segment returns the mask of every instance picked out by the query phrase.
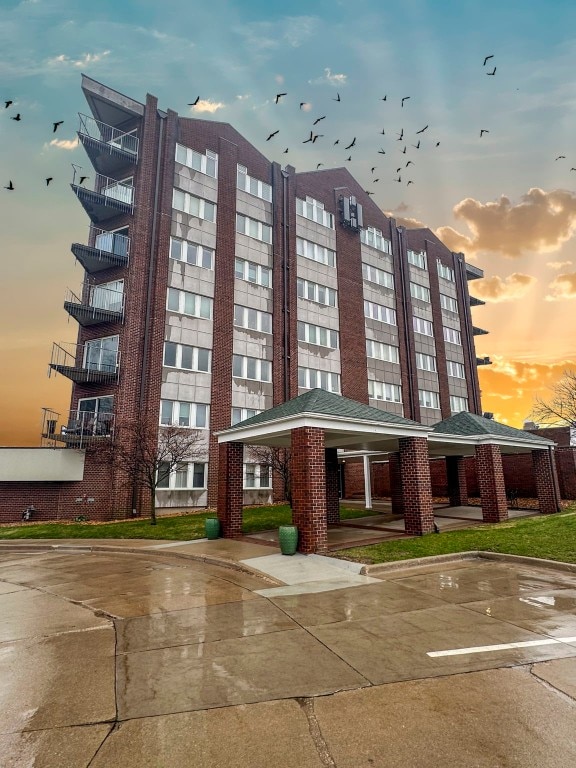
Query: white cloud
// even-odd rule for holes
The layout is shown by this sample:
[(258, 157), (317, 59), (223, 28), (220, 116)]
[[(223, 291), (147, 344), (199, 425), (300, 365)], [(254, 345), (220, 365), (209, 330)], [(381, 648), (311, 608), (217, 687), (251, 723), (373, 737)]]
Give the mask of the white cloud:
[(76, 138), (71, 140), (63, 140), (55, 139), (51, 140), (47, 146), (52, 146), (56, 147), (60, 149), (71, 151), (75, 150), (79, 145), (79, 140), (80, 139)]
[(220, 102), (215, 102), (209, 99), (204, 100), (200, 99), (196, 105), (190, 108), (190, 111), (202, 113), (202, 112), (209, 113), (213, 113), (220, 109), (224, 108), (226, 105)]
[(84, 68), (88, 66), (97, 63), (109, 55), (111, 53), (110, 49), (99, 53), (83, 53), (80, 58), (76, 59), (71, 58), (65, 54), (61, 54), (46, 61), (48, 66), (60, 66), (58, 65), (71, 66), (77, 68)]
[(333, 73), (329, 67), (325, 67), (323, 76), (307, 81), (311, 84), (318, 85), (328, 83), (335, 86), (341, 86), (346, 84), (347, 80), (347, 75), (342, 73)]
[(550, 293), (545, 297), (547, 302), (568, 299), (576, 299), (576, 272), (575, 272), (558, 275), (549, 285)]
[(558, 270), (572, 265), (572, 261), (567, 260), (569, 261), (557, 261), (547, 262), (546, 265), (552, 269), (554, 269)]

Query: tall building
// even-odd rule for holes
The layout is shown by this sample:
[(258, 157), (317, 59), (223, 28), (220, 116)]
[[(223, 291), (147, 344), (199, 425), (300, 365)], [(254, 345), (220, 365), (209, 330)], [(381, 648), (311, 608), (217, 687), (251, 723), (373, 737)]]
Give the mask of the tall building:
[[(470, 306), (483, 303), (469, 295), (467, 282), (484, 274), (451, 251), (428, 229), (405, 229), (383, 213), (345, 168), (300, 173), (268, 160), (228, 123), (180, 117), (175, 111), (159, 111), (156, 98), (148, 95), (144, 105), (83, 75), (82, 86), (91, 115), (80, 115), (79, 137), (94, 169), (74, 178), (72, 188), (91, 221), (85, 243), (74, 243), (71, 250), (86, 272), (81, 295), (69, 294), (63, 306), (79, 323), (77, 345), (54, 344), (50, 368), (73, 381), (70, 412), (61, 425), (50, 425), (50, 435), (66, 445), (78, 446), (78, 433), (105, 438), (124, 419), (138, 416), (158, 428), (171, 423), (204, 431), (206, 458), (183, 465), (158, 488), (158, 506), (211, 506), (216, 503), (218, 459), (216, 432), (316, 386), (428, 425), (463, 410), (481, 414), (477, 367), (490, 361), (476, 358), (473, 336), (486, 332), (472, 325)], [(267, 467), (246, 457), (244, 480), (247, 503), (271, 499), (273, 482)], [(139, 507), (138, 493), (113, 476), (106, 497), (117, 513)]]

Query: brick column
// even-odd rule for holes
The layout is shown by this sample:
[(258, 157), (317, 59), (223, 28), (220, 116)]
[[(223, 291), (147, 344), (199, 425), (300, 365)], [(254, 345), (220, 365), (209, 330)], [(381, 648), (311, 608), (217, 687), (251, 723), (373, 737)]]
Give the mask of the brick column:
[(507, 500), (500, 447), (495, 444), (477, 445), (475, 450), (477, 478), (480, 492), (482, 510), (484, 522), (493, 523), (508, 519)]
[(228, 538), (239, 538), (242, 534), (243, 502), (243, 443), (230, 442), (219, 444), (218, 489), (217, 514), (220, 521), (223, 537)]
[(552, 458), (547, 450), (532, 450), (532, 457), (534, 474), (540, 513), (545, 514), (551, 514), (559, 511), (558, 498), (559, 500), (558, 488), (555, 476), (555, 469)]
[(432, 532), (434, 523), (432, 499), (430, 470), (427, 439), (423, 437), (399, 438), (400, 469), (405, 525), (405, 533), (412, 535), (420, 535)]
[(334, 524), (340, 522), (339, 486), (338, 463), (337, 448), (325, 449), (325, 465), (327, 524)]
[(404, 513), (404, 507), (402, 489), (402, 480), (400, 470), (400, 457), (399, 453), (392, 453), (389, 458), (389, 474), (390, 490), (392, 506), (392, 513), (403, 515)]
[(303, 553), (325, 553), (327, 549), (327, 517), (324, 430), (307, 426), (291, 430), (292, 463), (292, 520), (299, 530), (298, 550)]
[(446, 462), (446, 467), (449, 502), (450, 506), (464, 506), (468, 504), (468, 497), (464, 457), (458, 456), (447, 456), (445, 460)]

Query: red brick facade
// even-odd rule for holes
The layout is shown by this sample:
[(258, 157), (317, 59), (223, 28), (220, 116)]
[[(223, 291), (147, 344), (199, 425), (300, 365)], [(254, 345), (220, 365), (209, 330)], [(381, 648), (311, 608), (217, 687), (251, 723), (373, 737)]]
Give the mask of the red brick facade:
[(480, 495), (484, 522), (494, 523), (499, 522), (508, 518), (507, 502), (500, 446), (492, 444), (477, 445), (475, 451)]
[(315, 553), (324, 554), (327, 547), (327, 508), (324, 433), (322, 429), (310, 427), (302, 427), (292, 430), (291, 436), (292, 462), (292, 521), (298, 528), (299, 533), (298, 550), (304, 554)]
[(339, 487), (338, 460), (337, 449), (331, 448), (325, 451), (326, 495), (327, 521), (330, 524), (338, 523), (340, 519)]
[(464, 506), (468, 504), (468, 495), (465, 462), (463, 457), (455, 456), (446, 457), (447, 488), (449, 500), (451, 506)]
[(227, 538), (236, 538), (242, 535), (243, 495), (243, 443), (220, 443), (219, 450), (219, 466), (217, 508), (217, 512), (221, 525), (222, 535)]
[(423, 437), (415, 438), (399, 438), (399, 453), (402, 490), (402, 499), (406, 533), (412, 535), (420, 535), (432, 532), (434, 524), (429, 465), (427, 439)]

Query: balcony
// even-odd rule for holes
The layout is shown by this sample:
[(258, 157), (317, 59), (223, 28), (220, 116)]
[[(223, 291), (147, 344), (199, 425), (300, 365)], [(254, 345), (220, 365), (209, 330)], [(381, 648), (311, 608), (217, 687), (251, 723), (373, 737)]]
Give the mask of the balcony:
[(106, 384), (118, 382), (120, 355), (118, 348), (118, 335), (101, 339), (95, 339), (84, 344), (62, 343), (54, 343), (49, 368), (49, 377), (52, 371), (59, 373), (78, 384)]
[(81, 406), (62, 416), (52, 411), (48, 412), (49, 418), (44, 418), (42, 429), (42, 440), (44, 445), (63, 443), (69, 447), (82, 448), (89, 444), (93, 444), (100, 440), (112, 437), (114, 432), (114, 414), (109, 412), (81, 410)]
[(124, 317), (124, 300), (123, 281), (116, 281), (112, 283), (96, 284), (84, 283), (80, 292), (80, 298), (69, 289), (64, 304), (64, 308), (83, 328), (103, 323), (111, 323), (122, 322)]
[(126, 132), (83, 114), (79, 114), (80, 124), (78, 135), (96, 171), (103, 175), (115, 174), (128, 165), (135, 165), (138, 160), (139, 141), (135, 131)]
[(473, 337), (474, 336), (476, 336), (489, 334), (489, 331), (486, 330), (475, 326), (472, 326)]
[(485, 305), (486, 302), (478, 298), (471, 295), (469, 295), (469, 303), (471, 307), (476, 306), (481, 306)]
[(93, 191), (75, 183), (75, 178), (71, 186), (91, 220), (95, 224), (101, 224), (120, 215), (131, 215), (133, 211), (134, 188), (132, 178), (120, 180), (97, 174)]
[(476, 360), (476, 364), (477, 366), (490, 365), (492, 364), (491, 358), (487, 356), (481, 358), (477, 357)]
[(466, 272), (466, 276), (467, 280), (471, 280), (483, 278), (484, 274), (483, 270), (477, 267), (466, 262), (465, 266)]
[(130, 237), (119, 232), (111, 232), (91, 226), (90, 231), (89, 241), (95, 244), (91, 246), (78, 243), (73, 243), (71, 247), (72, 252), (83, 267), (90, 275), (103, 270), (114, 268), (124, 268), (128, 266), (130, 247)]

